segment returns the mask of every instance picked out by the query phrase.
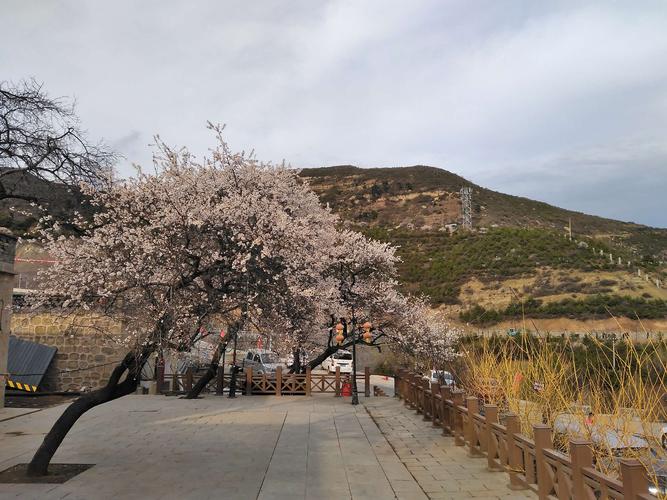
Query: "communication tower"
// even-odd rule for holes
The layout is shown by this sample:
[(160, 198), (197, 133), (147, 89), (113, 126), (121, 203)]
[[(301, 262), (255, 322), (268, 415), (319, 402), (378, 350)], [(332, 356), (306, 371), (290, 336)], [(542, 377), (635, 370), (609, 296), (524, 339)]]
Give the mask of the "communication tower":
[(462, 227), (465, 229), (471, 230), (473, 226), (472, 211), (472, 187), (463, 187), (460, 191), (461, 203), (462, 223)]

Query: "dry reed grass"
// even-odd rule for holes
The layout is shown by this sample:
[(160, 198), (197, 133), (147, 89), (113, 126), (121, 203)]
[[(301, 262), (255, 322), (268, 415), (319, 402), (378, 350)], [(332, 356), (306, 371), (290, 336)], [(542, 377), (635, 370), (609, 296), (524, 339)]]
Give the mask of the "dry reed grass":
[(610, 345), (592, 335), (583, 339), (560, 338), (556, 340), (521, 335), (494, 343), (490, 338), (477, 338), (462, 344), (458, 375), (466, 392), (477, 395), (487, 403), (499, 405), (501, 413), (512, 412), (520, 417), (524, 434), (532, 435), (532, 424), (545, 422), (554, 429), (554, 446), (566, 452), (569, 438), (585, 438), (593, 442), (595, 465), (601, 471), (612, 476), (618, 475), (618, 461), (620, 457), (636, 458), (644, 464), (653, 483), (657, 481), (655, 471), (667, 457), (667, 453), (660, 440), (665, 414), (662, 398), (667, 392), (666, 376), (667, 352), (664, 341), (651, 341), (641, 345), (623, 341)]

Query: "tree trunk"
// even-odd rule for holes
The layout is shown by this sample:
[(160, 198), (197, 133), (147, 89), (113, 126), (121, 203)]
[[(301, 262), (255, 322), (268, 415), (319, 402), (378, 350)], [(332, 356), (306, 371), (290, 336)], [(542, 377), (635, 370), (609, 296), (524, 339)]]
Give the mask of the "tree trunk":
[(308, 365), (311, 369), (314, 369), (322, 363), (326, 359), (339, 350), (341, 346), (335, 345), (330, 345), (319, 355), (311, 361), (310, 361)]
[(219, 363), (222, 353), (225, 349), (227, 344), (226, 342), (220, 341), (217, 346), (207, 370), (195, 385), (191, 389), (187, 394), (184, 399), (196, 399), (209, 382), (215, 378), (218, 369)]
[[(154, 348), (146, 348), (139, 354), (132, 352), (128, 353), (120, 364), (115, 367), (106, 386), (102, 388), (83, 395), (73, 402), (58, 419), (47, 434), (28, 466), (27, 475), (33, 477), (46, 475), (51, 459), (68, 433), (80, 417), (90, 409), (102, 404), (132, 393), (136, 390), (142, 368)], [(119, 382), (124, 372), (128, 372), (123, 382)]]
[(298, 374), (302, 373), (301, 358), (301, 348), (300, 347), (294, 349), (292, 354), (293, 358), (293, 363), (291, 368), (288, 373), (293, 373)]
[(358, 337), (357, 339), (341, 345), (333, 344), (329, 345), (323, 352), (311, 361), (308, 365), (311, 369), (314, 369), (322, 363), (326, 359), (338, 351), (342, 349), (346, 349), (350, 347), (354, 344), (361, 344), (364, 340)]

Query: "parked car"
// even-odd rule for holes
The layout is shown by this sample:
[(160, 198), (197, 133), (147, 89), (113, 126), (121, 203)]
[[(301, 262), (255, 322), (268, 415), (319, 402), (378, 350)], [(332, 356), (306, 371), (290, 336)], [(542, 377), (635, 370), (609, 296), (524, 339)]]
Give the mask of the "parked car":
[(431, 370), (426, 378), (433, 383), (437, 382), (441, 385), (445, 385), (453, 388), (456, 384), (453, 376), (450, 372), (442, 370)]
[(348, 351), (344, 350), (339, 350), (331, 356), (323, 361), (321, 367), (331, 373), (333, 373), (336, 371), (336, 367), (339, 367), (341, 373), (352, 373), (352, 353)]
[(278, 355), (273, 351), (262, 349), (254, 349), (248, 351), (242, 362), (242, 369), (252, 368), (253, 372), (259, 374), (270, 373), (274, 373), (279, 365), (280, 366), (284, 367), (284, 363), (281, 362)]

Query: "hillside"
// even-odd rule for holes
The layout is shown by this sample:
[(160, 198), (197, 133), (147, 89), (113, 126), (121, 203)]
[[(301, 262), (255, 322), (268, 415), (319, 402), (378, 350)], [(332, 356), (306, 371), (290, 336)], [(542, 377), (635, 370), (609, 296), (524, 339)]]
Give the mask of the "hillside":
[(31, 207), (31, 202), (43, 207), (50, 215), (59, 220), (67, 220), (75, 210), (86, 213), (90, 211), (90, 206), (82, 203), (82, 196), (78, 189), (70, 188), (65, 185), (40, 179), (30, 174), (25, 174), (18, 176), (7, 176), (3, 178), (7, 191), (35, 200), (11, 199), (0, 200), (0, 227), (6, 227), (21, 237), (36, 221), (39, 211)]
[[(612, 220), (563, 209), (540, 202), (488, 190), (447, 171), (425, 166), (365, 169), (349, 166), (303, 169), (301, 174), (325, 203), (341, 215), (346, 224), (375, 238), (395, 244), (402, 259), (399, 270), (404, 290), (428, 295), (434, 305), (465, 322), (482, 325), (513, 321), (521, 314), (544, 319), (563, 318), (597, 320), (608, 319), (609, 312), (632, 319), (641, 318), (661, 321), (667, 317), (667, 230)], [(55, 218), (66, 219), (73, 210), (89, 211), (91, 207), (81, 203), (80, 196), (65, 187), (36, 180), (25, 186), (25, 193), (38, 197)], [(12, 205), (27, 208), (26, 202), (0, 202), (0, 224), (21, 235), (35, 220), (8, 209)], [(473, 188), (473, 232), (454, 227), (461, 217), (459, 190), (465, 186)], [(27, 246), (18, 250), (21, 257), (32, 259), (35, 249)], [(27, 262), (19, 271), (27, 283), (33, 270)], [(564, 227), (572, 220), (573, 240), (566, 238)]]
[(667, 260), (667, 229), (658, 229), (632, 223), (613, 220), (564, 209), (541, 202), (497, 192), (478, 186), (457, 175), (442, 169), (425, 166), (417, 166), (398, 168), (360, 168), (352, 166), (335, 166), (331, 167), (303, 169), (301, 173), (320, 196), (323, 202), (327, 202), (346, 219), (362, 225), (379, 226), (406, 226), (412, 229), (437, 230), (447, 224), (460, 222), (459, 190), (465, 186), (473, 188), (473, 218), (475, 227), (522, 227), (548, 229), (561, 232), (571, 219), (574, 234), (604, 238), (642, 254), (660, 256)]
[[(512, 317), (514, 304), (532, 300), (528, 314), (538, 317), (565, 316), (586, 319), (600, 318), (603, 303), (612, 304), (620, 316), (637, 312), (641, 318), (667, 318), (667, 292), (655, 284), (656, 278), (667, 284), (667, 230), (613, 220), (558, 208), (542, 202), (491, 191), (445, 170), (425, 166), (362, 169), (350, 166), (303, 169), (301, 173), (322, 199), (350, 225), (373, 237), (396, 244), (403, 261), (399, 269), (405, 290), (430, 296), (434, 305), (447, 305), (466, 322), (474, 322), (474, 308), (486, 307), (485, 320), (500, 321)], [(473, 189), (473, 232), (463, 231), (459, 227), (451, 234), (447, 229), (461, 221), (459, 190), (466, 185)], [(573, 242), (566, 238), (564, 228), (572, 220)]]

